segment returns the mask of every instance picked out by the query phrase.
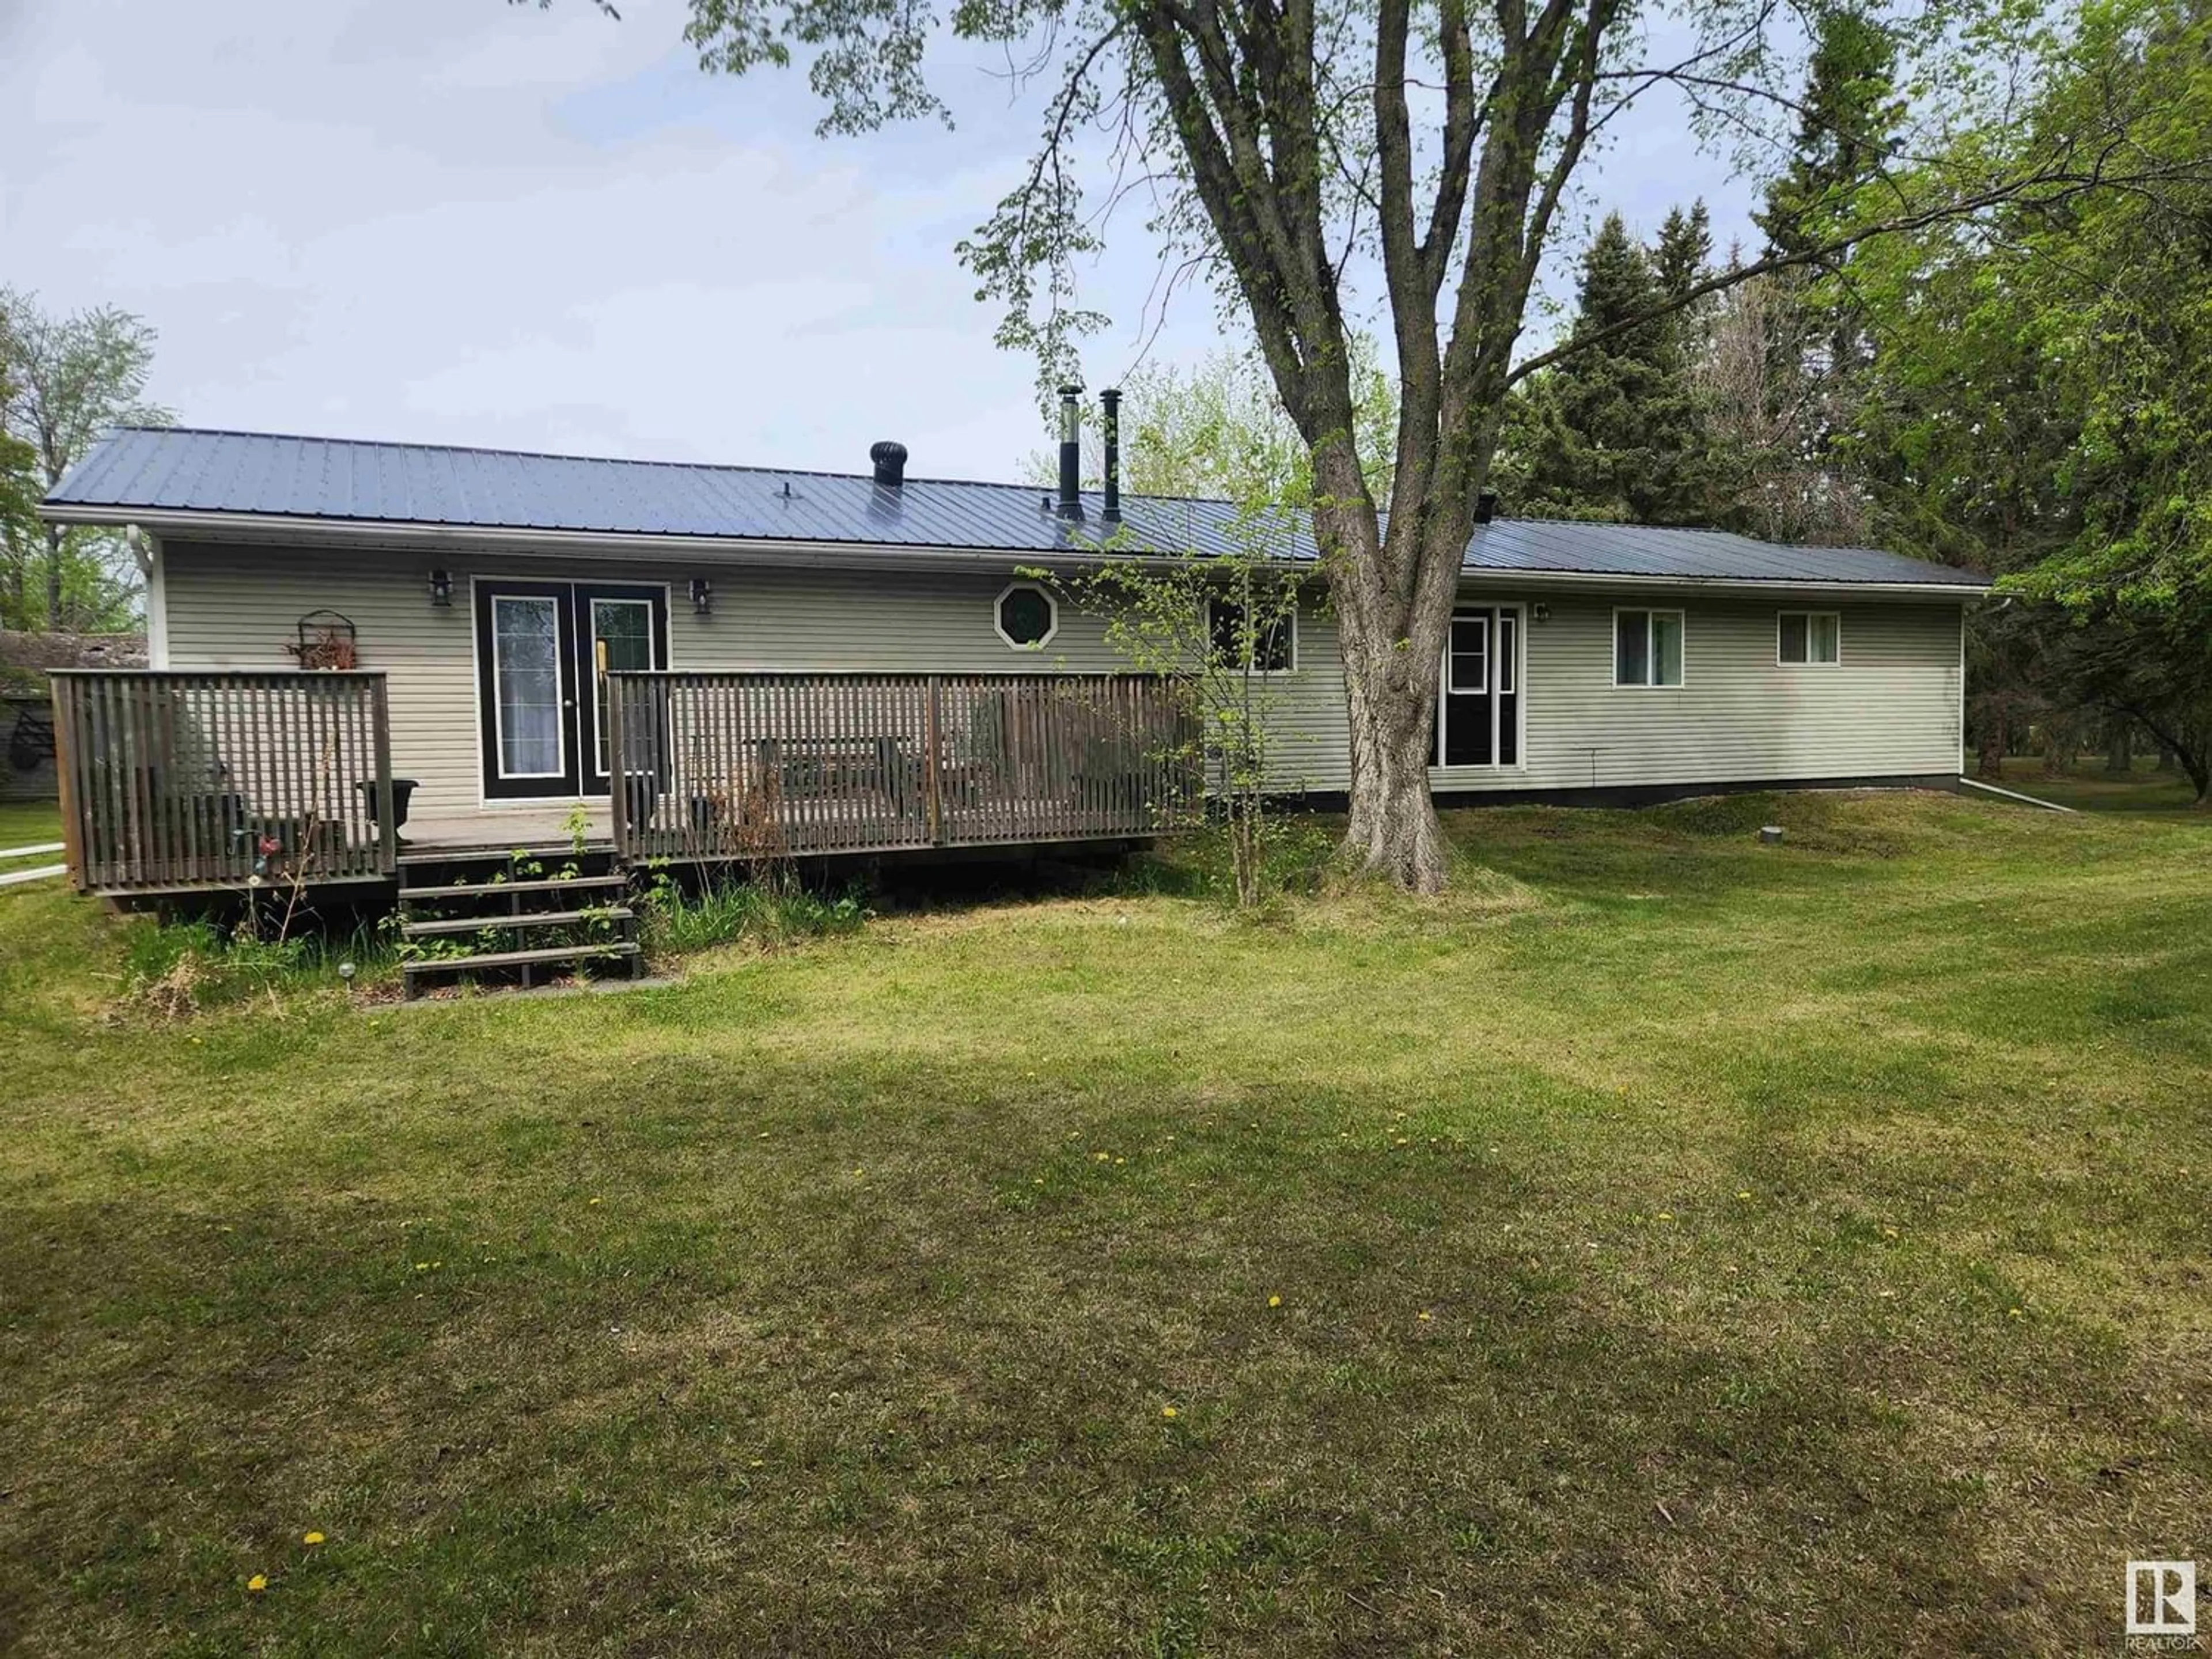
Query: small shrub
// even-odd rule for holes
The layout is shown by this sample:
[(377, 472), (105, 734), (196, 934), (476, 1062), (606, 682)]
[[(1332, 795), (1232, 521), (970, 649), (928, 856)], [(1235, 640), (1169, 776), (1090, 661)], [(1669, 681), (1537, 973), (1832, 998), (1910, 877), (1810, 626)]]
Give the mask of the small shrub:
[[(1122, 879), (1125, 890), (1204, 897), (1234, 905), (1240, 902), (1232, 830), (1224, 823), (1215, 823), (1182, 834), (1158, 851), (1133, 859)], [(1279, 896), (1316, 891), (1334, 866), (1338, 838), (1334, 827), (1303, 815), (1273, 815), (1258, 822), (1256, 878), (1243, 903), (1261, 905)]]
[(218, 956), (222, 947), (222, 936), (210, 922), (196, 921), (155, 925), (135, 925), (125, 930), (125, 965), (127, 980), (133, 983), (156, 981), (167, 976), (184, 957), (204, 959)]
[(744, 939), (769, 945), (854, 930), (871, 915), (857, 886), (830, 897), (811, 890), (787, 874), (773, 873), (750, 880), (703, 878), (696, 888), (688, 889), (663, 871), (655, 872), (641, 911), (647, 948), (652, 952), (682, 954)]
[(366, 976), (395, 959), (391, 932), (373, 923), (337, 933), (304, 933), (272, 938), (252, 931), (248, 918), (227, 932), (208, 920), (136, 926), (126, 933), (126, 1001), (165, 1018), (177, 1018), (198, 1010), (335, 981), (340, 962), (354, 963), (357, 976)]

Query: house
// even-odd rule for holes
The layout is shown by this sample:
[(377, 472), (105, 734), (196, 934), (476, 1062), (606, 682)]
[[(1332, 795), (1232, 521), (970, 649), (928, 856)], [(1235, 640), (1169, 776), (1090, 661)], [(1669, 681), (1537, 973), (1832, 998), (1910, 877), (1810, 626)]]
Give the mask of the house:
[[(73, 857), (83, 885), (118, 893), (238, 883), (254, 871), (313, 866), (319, 879), (390, 879), (399, 855), (395, 817), (415, 849), (551, 842), (580, 799), (592, 836), (625, 858), (719, 858), (763, 846), (814, 854), (1144, 835), (1183, 783), (1139, 758), (1176, 715), (1108, 647), (1103, 624), (1019, 572), (1091, 557), (1103, 534), (1136, 551), (1220, 550), (1236, 533), (1225, 503), (1132, 497), (1023, 486), (908, 478), (902, 447), (879, 443), (854, 475), (608, 459), (177, 428), (125, 428), (110, 434), (42, 504), (52, 522), (126, 526), (148, 573), (149, 676), (61, 676), (60, 723), (75, 777)], [(1779, 547), (1720, 532), (1494, 519), (1470, 539), (1446, 664), (1432, 781), (1440, 799), (1623, 801), (1750, 786), (1954, 785), (1961, 749), (1963, 610), (1988, 590), (1973, 574), (1873, 550)], [(1280, 698), (1280, 786), (1328, 796), (1348, 786), (1347, 738), (1335, 631), (1317, 585), (1262, 667)], [(1286, 558), (1313, 558), (1303, 530), (1286, 538)]]

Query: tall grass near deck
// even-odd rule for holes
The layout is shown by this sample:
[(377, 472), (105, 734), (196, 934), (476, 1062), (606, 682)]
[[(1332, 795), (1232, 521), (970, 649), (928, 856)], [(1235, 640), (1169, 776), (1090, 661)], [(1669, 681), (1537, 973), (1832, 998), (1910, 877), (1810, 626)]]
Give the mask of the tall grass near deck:
[(1250, 921), (1193, 898), (1127, 892), (894, 918), (778, 952), (713, 957), (684, 983), (597, 997), (357, 1010), (319, 994), (165, 1022), (112, 1012), (125, 948), (116, 924), (58, 892), (1, 893), (0, 1647), (43, 1653), (2077, 1653), (2117, 1638), (2124, 1560), (2203, 1555), (2212, 1500), (2212, 840), (2196, 821), (2070, 817), (1943, 798), (1818, 796), (1697, 803), (1635, 815), (1502, 809), (1449, 818), (1469, 869), (1443, 902), (1327, 888)]

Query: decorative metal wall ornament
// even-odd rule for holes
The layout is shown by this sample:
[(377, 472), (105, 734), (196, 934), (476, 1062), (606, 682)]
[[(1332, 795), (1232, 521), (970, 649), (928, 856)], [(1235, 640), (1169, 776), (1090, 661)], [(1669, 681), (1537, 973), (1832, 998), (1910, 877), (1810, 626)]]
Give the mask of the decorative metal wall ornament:
[(303, 670), (350, 670), (357, 666), (356, 624), (339, 612), (319, 608), (300, 617), (296, 625), (297, 642), (287, 647)]

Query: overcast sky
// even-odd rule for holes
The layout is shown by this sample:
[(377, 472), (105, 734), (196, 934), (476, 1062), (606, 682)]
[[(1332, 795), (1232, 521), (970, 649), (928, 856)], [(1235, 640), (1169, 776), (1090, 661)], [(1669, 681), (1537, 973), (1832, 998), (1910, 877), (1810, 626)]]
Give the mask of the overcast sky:
[[(946, 76), (961, 125), (823, 142), (802, 74), (708, 78), (680, 41), (683, 0), (624, 0), (620, 24), (573, 0), (546, 12), (482, 0), (0, 0), (0, 283), (35, 290), (52, 309), (112, 302), (144, 316), (161, 333), (151, 396), (198, 426), (856, 471), (877, 437), (904, 440), (917, 477), (1011, 477), (1042, 441), (1029, 362), (1000, 352), (952, 249), (1009, 187), (1037, 125), (978, 68)], [(1751, 190), (1694, 146), (1671, 106), (1641, 109), (1587, 179), (1587, 193), (1648, 235), (1673, 202), (1706, 196), (1722, 246), (1743, 227)], [(1090, 384), (1109, 385), (1139, 356), (1152, 264), (1133, 214), (1083, 296), (1116, 320), (1085, 352)], [(1187, 362), (1216, 343), (1204, 297), (1174, 309), (1153, 353)]]

